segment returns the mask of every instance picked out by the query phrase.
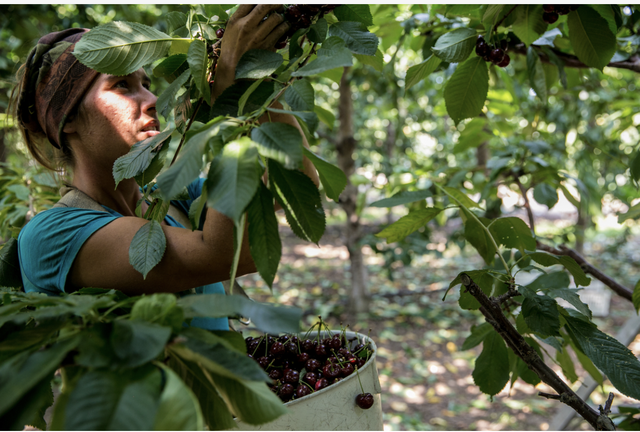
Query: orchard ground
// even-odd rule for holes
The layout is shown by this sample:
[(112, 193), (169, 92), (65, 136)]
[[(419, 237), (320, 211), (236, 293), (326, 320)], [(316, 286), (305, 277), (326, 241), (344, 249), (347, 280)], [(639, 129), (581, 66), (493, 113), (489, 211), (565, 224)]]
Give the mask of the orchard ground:
[[(283, 222), (280, 228), (283, 239), (283, 257), (272, 295), (257, 274), (244, 277), (239, 280), (254, 299), (298, 306), (305, 311), (305, 325), (312, 325), (320, 314), (335, 329), (348, 324), (350, 330), (371, 334), (379, 348), (377, 362), (381, 385), (385, 430), (546, 430), (561, 403), (537, 396), (538, 391), (554, 392), (544, 384), (534, 387), (519, 380), (491, 399), (479, 391), (472, 379), (473, 362), (481, 350), (481, 345), (467, 351), (459, 350), (472, 325), (484, 322), (480, 312), (461, 310), (457, 302), (459, 287), (442, 300), (446, 288), (460, 271), (482, 268), (481, 258), (469, 246), (461, 251), (455, 245), (445, 249), (447, 236), (444, 232), (457, 229), (451, 224), (432, 234), (432, 241), (422, 255), (409, 267), (396, 264), (393, 269), (394, 281), (388, 280), (383, 258), (365, 246), (370, 279), (370, 289), (373, 296), (369, 313), (352, 317), (345, 313), (350, 275), (348, 255), (341, 239), (341, 225), (334, 216), (318, 246), (297, 239)], [(612, 276), (622, 275), (618, 281), (631, 288), (640, 276), (640, 227), (634, 227), (626, 238), (607, 214), (599, 223), (601, 231), (588, 230), (584, 253), (589, 261)], [(635, 314), (631, 303), (613, 294), (608, 315), (594, 318), (600, 329), (614, 336), (627, 319)], [(569, 207), (560, 205), (555, 211), (538, 220), (538, 233), (556, 233), (576, 220)], [(593, 405), (603, 404), (609, 391), (615, 391), (614, 405), (639, 403), (620, 395), (605, 381), (604, 393), (600, 387), (594, 391), (589, 402)], [(382, 218), (378, 215), (365, 222), (365, 232), (374, 233), (381, 229)], [(574, 418), (568, 430), (591, 430), (590, 426), (580, 418)], [(629, 346), (635, 354), (640, 353), (640, 336)], [(586, 375), (576, 362), (579, 379), (574, 385), (575, 390)], [(562, 377), (561, 367), (545, 360)], [(554, 350), (545, 344), (544, 349), (553, 356)]]

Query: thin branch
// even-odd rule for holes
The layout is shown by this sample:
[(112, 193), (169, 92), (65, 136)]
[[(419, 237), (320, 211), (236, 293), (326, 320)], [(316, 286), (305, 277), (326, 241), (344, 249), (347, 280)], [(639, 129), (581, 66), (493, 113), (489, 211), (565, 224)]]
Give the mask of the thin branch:
[(196, 116), (198, 111), (204, 100), (205, 99), (201, 97), (198, 102), (197, 106), (196, 106), (187, 126), (183, 134), (177, 149), (171, 162), (170, 167), (174, 163), (185, 141), (187, 132), (190, 128)]
[(592, 275), (609, 287), (620, 296), (632, 302), (632, 291), (617, 282), (602, 272), (591, 264), (583, 257), (578, 252), (563, 245), (559, 246), (559, 249), (546, 245), (537, 240), (537, 248), (543, 250), (552, 254), (561, 256), (564, 255), (571, 257), (580, 265), (585, 272)]
[(515, 10), (518, 5), (515, 5), (508, 13), (503, 16), (501, 20), (497, 23), (495, 25), (492, 30), (492, 33), (495, 33), (497, 29), (511, 13)]
[(577, 395), (540, 357), (535, 350), (531, 347), (503, 314), (500, 303), (494, 298), (489, 298), (466, 273), (461, 273), (461, 279), (462, 283), (471, 295), (478, 300), (481, 306), (480, 311), (485, 317), (486, 321), (492, 324), (496, 330), (515, 354), (523, 360), (531, 370), (535, 372), (541, 380), (555, 390), (558, 395), (544, 396), (557, 399), (569, 406), (579, 414), (597, 430), (615, 430), (612, 422), (607, 424), (608, 417), (605, 418)]
[(535, 237), (535, 229), (534, 218), (533, 214), (529, 200), (527, 196), (527, 190), (521, 182), (517, 173), (513, 173), (514, 181), (519, 188), (521, 192), (524, 199), (525, 204), (525, 208), (527, 212), (528, 217), (531, 230)]
[[(628, 60), (616, 62), (611, 62), (605, 66), (613, 68), (627, 69), (640, 74), (640, 56), (637, 54), (633, 54)], [(551, 47), (551, 51), (563, 61), (565, 67), (576, 68), (591, 68), (578, 59), (577, 56), (565, 53)], [(513, 46), (508, 47), (515, 52), (526, 56), (527, 48), (524, 44), (519, 43)], [(541, 51), (537, 51), (541, 61), (545, 63), (554, 64), (545, 53)]]

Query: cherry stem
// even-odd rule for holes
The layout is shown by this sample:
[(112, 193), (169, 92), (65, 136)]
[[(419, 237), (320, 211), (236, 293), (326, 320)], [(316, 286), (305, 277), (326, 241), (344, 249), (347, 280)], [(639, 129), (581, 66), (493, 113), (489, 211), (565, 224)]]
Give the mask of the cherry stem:
[(356, 374), (358, 378), (359, 383), (362, 391), (362, 394), (365, 394), (364, 389), (362, 385), (361, 380), (359, 376), (359, 369), (356, 365), (355, 370)]

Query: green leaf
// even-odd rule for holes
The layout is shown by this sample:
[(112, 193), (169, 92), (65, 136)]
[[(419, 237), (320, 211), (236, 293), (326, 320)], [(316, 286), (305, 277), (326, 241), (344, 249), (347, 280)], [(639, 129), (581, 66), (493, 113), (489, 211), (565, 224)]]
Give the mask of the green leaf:
[(540, 100), (546, 104), (547, 100), (547, 89), (544, 68), (536, 50), (531, 45), (527, 50), (527, 67), (529, 79), (531, 87), (536, 93)]
[(562, 270), (557, 272), (552, 272), (538, 276), (534, 281), (527, 285), (529, 289), (536, 292), (538, 291), (542, 291), (546, 292), (552, 289), (568, 288), (570, 284), (570, 280), (568, 274)]
[(165, 346), (171, 335), (171, 328), (142, 321), (118, 320), (114, 322), (110, 339), (111, 345), (119, 360), (119, 365), (123, 367), (131, 368), (139, 366), (152, 360), (163, 352)]
[(334, 14), (338, 20), (343, 21), (352, 21), (359, 22), (367, 26), (373, 26), (373, 19), (370, 10), (370, 6), (367, 4), (347, 4), (345, 5), (341, 5), (334, 9)]
[(374, 55), (370, 56), (371, 55), (354, 54), (354, 57), (361, 63), (373, 67), (377, 72), (382, 72), (384, 65), (384, 58), (382, 53), (379, 48)]
[(140, 174), (136, 175), (134, 178), (137, 184), (141, 187), (143, 187), (153, 181), (158, 174), (164, 166), (166, 160), (166, 156), (170, 147), (169, 143), (166, 142), (161, 145), (160, 149), (155, 150), (157, 151), (152, 151), (152, 158), (151, 162), (147, 168)]
[(632, 301), (635, 309), (637, 313), (640, 312), (640, 281), (639, 279), (634, 288), (634, 290), (632, 296)]
[(471, 148), (475, 148), (492, 138), (492, 134), (486, 131), (485, 127), (487, 122), (485, 118), (475, 118), (466, 124), (458, 139), (458, 143), (453, 147), (453, 153), (456, 154)]
[(236, 67), (235, 79), (258, 79), (268, 77), (278, 69), (283, 64), (283, 57), (278, 53), (260, 49), (253, 49), (244, 53)]
[(145, 280), (148, 274), (161, 260), (164, 254), (166, 247), (166, 238), (161, 226), (156, 220), (151, 220), (139, 229), (132, 240), (129, 249), (129, 262), (136, 270), (142, 274)]
[(175, 54), (177, 55), (172, 55), (166, 58), (154, 67), (153, 71), (153, 75), (160, 78), (165, 78), (171, 82), (176, 76), (181, 74), (189, 67), (185, 63), (187, 60), (187, 54)]
[(0, 381), (3, 396), (0, 399), (0, 416), (4, 416), (14, 405), (19, 400), (46, 377), (52, 375), (58, 367), (69, 351), (75, 348), (79, 342), (79, 338), (70, 338), (56, 344), (49, 348), (37, 351), (34, 353), (24, 351), (14, 356), (10, 359), (0, 364)]
[(615, 35), (612, 33), (606, 20), (599, 15), (596, 11), (589, 7), (581, 7), (576, 10), (569, 13), (568, 18), (569, 39), (576, 55), (582, 62), (601, 71), (611, 60), (616, 51), (617, 44)]
[(151, 365), (147, 365), (147, 367), (136, 370), (136, 380), (126, 385), (122, 392), (109, 424), (105, 429), (108, 430), (153, 430), (154, 422), (159, 406), (159, 400), (161, 392), (162, 381), (162, 377), (159, 369)]
[(488, 70), (485, 61), (480, 57), (472, 57), (458, 66), (446, 85), (444, 93), (446, 107), (449, 115), (454, 121), (457, 124), (464, 119), (478, 116), (483, 108), (488, 92)]
[(158, 412), (155, 419), (154, 430), (203, 430), (204, 426), (204, 420), (202, 411), (197, 399), (193, 393), (173, 370), (160, 362), (155, 362), (156, 365), (162, 369), (166, 378), (166, 382), (160, 397)]
[(406, 204), (422, 200), (432, 196), (432, 192), (428, 189), (422, 189), (424, 190), (406, 191), (402, 191), (395, 194), (392, 197), (383, 199), (369, 204), (369, 207), (391, 207), (399, 205)]
[(386, 238), (387, 244), (395, 242), (403, 239), (413, 232), (426, 225), (431, 220), (435, 218), (443, 209), (434, 207), (430, 207), (414, 211), (411, 212), (392, 224), (386, 227), (380, 232), (374, 235), (379, 238)]
[(640, 362), (628, 348), (610, 336), (602, 332), (592, 323), (569, 316), (565, 316), (567, 330), (579, 349), (593, 362), (596, 367), (602, 371), (621, 394), (640, 400)]
[(544, 23), (542, 5), (538, 4), (530, 4), (528, 5), (519, 5), (515, 11), (515, 21), (512, 26), (513, 31), (523, 43), (528, 46), (538, 39), (547, 29), (547, 23)]
[(527, 288), (521, 288), (521, 292), (523, 293), (525, 298), (522, 304), (522, 313), (527, 324), (530, 329), (544, 337), (551, 336), (556, 336), (560, 335), (559, 330), (560, 327), (559, 314), (557, 307), (557, 302), (551, 297), (544, 295), (539, 295)]
[(547, 295), (553, 298), (561, 298), (563, 299), (573, 306), (581, 313), (586, 316), (590, 319), (592, 318), (592, 313), (587, 305), (583, 303), (581, 299), (577, 293), (579, 290), (575, 289), (565, 288), (560, 288), (556, 289), (551, 289), (547, 291)]
[(157, 110), (166, 120), (177, 103), (176, 95), (180, 89), (187, 81), (191, 75), (191, 71), (187, 68), (178, 78), (174, 80), (158, 98), (156, 105)]
[(47, 424), (43, 417), (46, 411), (53, 403), (53, 395), (51, 385), (53, 374), (51, 376), (47, 376), (32, 388), (15, 404), (14, 408), (0, 417), (0, 422), (3, 430), (24, 430), (27, 425), (35, 427), (41, 430), (47, 430)]
[(331, 199), (337, 202), (340, 195), (346, 186), (347, 182), (347, 178), (343, 171), (338, 167), (326, 161), (319, 156), (310, 151), (308, 148), (304, 147), (303, 150), (304, 155), (312, 162), (318, 173), (322, 185), (327, 196)]
[(558, 202), (558, 196), (557, 191), (554, 187), (547, 183), (540, 183), (535, 186), (533, 193), (534, 199), (539, 203), (545, 205), (550, 209)]
[(578, 379), (572, 359), (567, 349), (563, 349), (556, 352), (556, 360), (561, 367), (562, 371), (564, 375), (570, 382), (575, 383)]
[(208, 73), (208, 65), (209, 61), (206, 46), (206, 44), (200, 40), (197, 39), (191, 42), (187, 56), (187, 61), (196, 86), (206, 103), (210, 103), (211, 99), (211, 94)]
[(441, 62), (440, 58), (436, 57), (434, 54), (429, 57), (421, 63), (413, 66), (408, 69), (405, 79), (405, 91), (418, 83), (424, 79), (429, 75), (434, 72)]
[(464, 193), (455, 188), (449, 187), (444, 187), (443, 189), (450, 198), (453, 204), (462, 206), (468, 209), (475, 208), (482, 209), (479, 204), (475, 202)]
[(432, 48), (433, 53), (443, 61), (453, 63), (459, 63), (465, 61), (474, 49), (477, 41), (477, 34), (476, 30), (465, 27), (460, 27), (450, 32), (446, 33), (438, 39), (436, 43)]
[(175, 129), (169, 129), (154, 136), (138, 142), (132, 146), (131, 151), (115, 160), (113, 167), (113, 176), (117, 186), (122, 180), (134, 177), (144, 172), (150, 165), (155, 155), (152, 152), (161, 146), (166, 141), (170, 139), (171, 135)]
[(473, 348), (483, 342), (488, 334), (495, 331), (491, 324), (485, 322), (477, 326), (473, 325), (471, 329), (471, 333), (465, 340), (460, 350), (464, 351)]
[(266, 383), (262, 382), (231, 379), (211, 372), (208, 372), (209, 376), (219, 393), (236, 417), (240, 420), (246, 423), (256, 425), (272, 421), (288, 412), (278, 397), (267, 387)]
[(83, 64), (99, 72), (112, 75), (121, 76), (130, 74), (160, 58), (165, 56), (171, 44), (169, 36), (164, 33), (143, 24), (132, 22), (115, 21), (94, 28), (88, 33), (84, 35), (80, 41), (76, 43), (73, 54)]
[(318, 126), (319, 121), (318, 116), (315, 112), (311, 111), (295, 111), (283, 110), (269, 107), (266, 111), (272, 112), (290, 115), (294, 115), (300, 121), (304, 123), (307, 127), (310, 133), (315, 132)]
[(509, 364), (507, 347), (499, 334), (494, 330), (485, 336), (483, 343), (483, 348), (481, 353), (476, 360), (474, 370), (472, 374), (474, 382), (479, 388), (484, 393), (492, 396), (497, 394), (502, 390), (509, 380)]
[(314, 43), (322, 43), (326, 39), (328, 30), (328, 24), (326, 18), (319, 18), (316, 23), (312, 24), (307, 35), (309, 40)]
[(303, 144), (302, 137), (299, 130), (290, 124), (266, 122), (259, 127), (251, 130), (251, 137), (261, 155), (277, 161), (284, 165), (288, 169), (295, 169), (300, 168), (303, 158)]
[(155, 294), (144, 296), (136, 301), (131, 310), (131, 314), (130, 318), (134, 321), (139, 320), (163, 326), (172, 327), (175, 331), (179, 331), (182, 327), (183, 319), (183, 313), (181, 308), (177, 307), (176, 295), (167, 293), (153, 293)]
[(630, 166), (629, 165), (631, 176), (636, 182), (640, 181), (640, 151), (638, 151), (633, 159)]
[(295, 234), (303, 239), (317, 243), (323, 235), (326, 224), (325, 216), (322, 206), (319, 192), (312, 180), (305, 174), (297, 170), (287, 170), (274, 160), (268, 160), (268, 167), (270, 182), (275, 189), (271, 189), (279, 203), (284, 208), (286, 218)]
[(640, 203), (637, 204), (629, 208), (629, 210), (625, 213), (618, 214), (618, 223), (621, 223), (620, 224), (629, 219), (633, 219), (634, 220), (640, 218)]
[(238, 221), (234, 221), (233, 236), (234, 253), (233, 258), (232, 265), (230, 271), (230, 277), (229, 281), (230, 287), (234, 286), (237, 269), (239, 264), (245, 230), (246, 220), (246, 213), (242, 213)]
[(22, 286), (22, 281), (19, 263), (18, 246), (17, 239), (11, 238), (6, 241), (0, 250), (0, 286), (9, 287), (17, 287)]
[(291, 107), (293, 111), (313, 111), (315, 106), (314, 90), (308, 79), (295, 80), (292, 85), (288, 87), (284, 94), (286, 103)]
[(488, 5), (488, 6), (482, 18), (482, 21), (487, 34), (492, 31), (492, 29), (498, 21), (501, 15), (505, 5), (501, 4)]
[(220, 133), (221, 127), (224, 123), (218, 119), (214, 119), (201, 129), (194, 135), (185, 141), (182, 153), (171, 167), (157, 177), (157, 184), (162, 197), (166, 200), (173, 199), (188, 185), (199, 176), (203, 163), (203, 155), (207, 145), (211, 139)]
[(182, 358), (169, 351), (170, 355), (168, 366), (174, 370), (191, 390), (197, 398), (201, 408), (205, 424), (209, 430), (229, 430), (237, 427), (236, 423), (231, 413), (226, 405), (219, 395), (212, 383), (203, 372), (201, 366), (195, 363)]
[(254, 195), (259, 183), (262, 172), (258, 158), (258, 150), (249, 137), (243, 137), (225, 145), (220, 155), (215, 158), (211, 164), (207, 182), (208, 196), (207, 205), (212, 208), (224, 214), (237, 223)]
[(547, 31), (543, 34), (538, 39), (533, 42), (534, 45), (541, 46), (545, 45), (547, 46), (554, 47), (554, 41), (558, 36), (562, 37), (562, 32), (557, 27)]
[(302, 311), (296, 308), (252, 301), (242, 296), (237, 295), (204, 294), (181, 297), (178, 301), (178, 305), (184, 309), (185, 318), (202, 317), (218, 318), (238, 315), (250, 318), (258, 330), (267, 333), (295, 333), (299, 331)]
[(194, 200), (193, 201), (189, 209), (189, 219), (191, 223), (191, 227), (192, 231), (199, 229), (202, 213), (205, 207), (207, 196), (206, 184), (203, 184), (202, 191), (201, 195)]
[(165, 18), (169, 25), (170, 33), (173, 34), (177, 30), (181, 28), (186, 26), (188, 18), (186, 14), (182, 12), (177, 11), (173, 11), (166, 14)]
[(336, 37), (332, 37), (327, 39), (323, 44), (322, 48), (318, 50), (317, 58), (291, 74), (294, 77), (298, 77), (314, 75), (337, 68), (352, 66), (353, 62), (351, 51), (347, 48), (342, 40)]
[(339, 22), (329, 26), (329, 36), (336, 36), (343, 40), (350, 51), (356, 54), (375, 55), (378, 47), (378, 37), (367, 30), (365, 25), (359, 22)]
[(522, 219), (515, 217), (504, 217), (493, 220), (489, 226), (489, 230), (498, 244), (501, 244), (508, 248), (514, 248), (519, 249), (523, 254), (525, 250), (535, 250), (536, 246), (536, 242), (532, 235), (531, 230)]
[(250, 203), (248, 209), (249, 237), (250, 251), (257, 269), (260, 275), (271, 289), (276, 274), (282, 253), (282, 246), (278, 229), (278, 223), (274, 212), (273, 197), (267, 187), (261, 181), (259, 189)]
[(465, 238), (478, 252), (484, 260), (487, 265), (491, 265), (493, 262), (497, 251), (491, 238), (481, 224), (488, 220), (481, 218), (479, 222), (474, 218), (468, 214), (468, 210), (461, 208), (461, 212), (466, 215), (466, 219), (464, 222), (464, 234)]
[(205, 342), (190, 338), (182, 345), (177, 345), (170, 347), (172, 351), (183, 359), (197, 363), (209, 371), (232, 379), (271, 382), (271, 380), (265, 371), (258, 365), (256, 361), (248, 357), (245, 352), (240, 352), (233, 349), (229, 349), (226, 345), (218, 342)]
[(314, 111), (318, 116), (318, 117), (322, 122), (326, 124), (329, 129), (332, 130), (335, 124), (335, 115), (331, 112), (319, 106), (315, 106)]
[(593, 378), (595, 382), (602, 386), (604, 381), (604, 377), (602, 373), (598, 370), (590, 359), (579, 349), (576, 346), (572, 339), (570, 337), (569, 341), (580, 363), (583, 367), (589, 374)]
[(586, 275), (580, 266), (576, 262), (574, 259), (568, 256), (562, 256), (558, 257), (544, 252), (535, 252), (527, 254), (536, 262), (544, 266), (550, 266), (560, 264), (564, 266), (574, 277), (576, 285), (588, 286), (592, 280), (586, 276)]
[(79, 378), (69, 397), (65, 414), (64, 430), (106, 430), (115, 411), (122, 390), (123, 380), (119, 374), (115, 372), (102, 370), (97, 370), (88, 372)]

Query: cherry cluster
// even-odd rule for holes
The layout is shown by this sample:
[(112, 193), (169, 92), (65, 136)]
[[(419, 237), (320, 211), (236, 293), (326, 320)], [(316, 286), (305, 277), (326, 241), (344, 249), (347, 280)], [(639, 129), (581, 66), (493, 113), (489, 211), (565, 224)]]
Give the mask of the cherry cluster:
[(334, 4), (330, 5), (300, 4), (294, 4), (286, 6), (284, 14), (285, 20), (291, 24), (291, 27), (285, 36), (282, 37), (277, 43), (275, 47), (277, 49), (281, 49), (285, 47), (289, 39), (297, 30), (309, 28), (316, 17), (321, 17), (335, 9), (340, 5)]
[(560, 15), (566, 15), (572, 11), (577, 10), (580, 5), (570, 5), (548, 4), (543, 4), (543, 19), (545, 23), (551, 24), (555, 23), (558, 19)]
[(508, 43), (506, 39), (500, 40), (500, 46), (497, 46), (487, 43), (482, 35), (478, 35), (475, 51), (478, 56), (482, 57), (485, 61), (493, 63), (500, 67), (506, 67), (510, 62), (510, 57), (506, 52), (508, 48)]
[[(304, 338), (293, 335), (284, 335), (280, 336), (266, 335), (255, 338), (248, 336), (245, 340), (248, 356), (258, 362), (273, 381), (270, 387), (284, 402), (303, 397), (336, 383), (349, 376), (364, 366), (372, 353), (369, 343), (363, 344), (354, 338), (347, 341), (344, 332), (336, 333), (331, 337), (320, 338), (321, 335), (319, 331), (315, 337)], [(356, 403), (363, 409), (370, 408), (373, 403), (373, 396), (364, 392), (358, 396)]]

